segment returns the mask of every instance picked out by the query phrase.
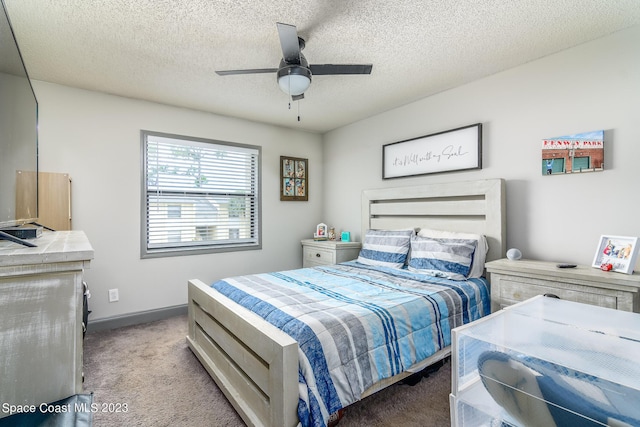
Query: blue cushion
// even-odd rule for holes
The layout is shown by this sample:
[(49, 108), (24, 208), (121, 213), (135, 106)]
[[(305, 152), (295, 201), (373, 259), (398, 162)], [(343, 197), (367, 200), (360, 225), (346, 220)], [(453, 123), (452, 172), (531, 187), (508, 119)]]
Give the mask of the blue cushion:
[(411, 240), (411, 258), (409, 262), (409, 270), (419, 273), (456, 280), (464, 280), (468, 277), (470, 272), (474, 254), (477, 246), (477, 240), (472, 239), (450, 238), (431, 238), (415, 236)]
[(410, 240), (415, 231), (412, 230), (367, 230), (363, 241), (363, 245), (359, 255), (357, 261), (363, 264), (372, 265), (377, 265), (395, 268), (400, 268), (404, 267), (410, 247)]

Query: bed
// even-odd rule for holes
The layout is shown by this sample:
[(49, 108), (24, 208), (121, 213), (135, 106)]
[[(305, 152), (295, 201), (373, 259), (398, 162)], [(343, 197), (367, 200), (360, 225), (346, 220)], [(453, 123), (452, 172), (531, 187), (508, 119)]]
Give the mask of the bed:
[[(269, 299), (275, 294), (300, 301), (308, 297), (310, 293), (328, 295), (328, 299), (314, 302), (325, 317), (337, 311), (348, 311), (344, 305), (334, 306), (336, 300), (347, 300), (356, 311), (349, 314), (356, 319), (363, 311), (371, 311), (378, 320), (358, 322), (360, 326), (372, 323), (369, 329), (349, 335), (377, 336), (376, 327), (397, 323), (402, 330), (420, 322), (413, 313), (406, 325), (396, 316), (405, 309), (380, 307), (384, 302), (361, 288), (361, 299), (335, 291), (328, 284), (333, 281), (336, 286), (355, 279), (392, 290), (402, 301), (435, 306), (435, 311), (423, 315), (444, 318), (444, 324), (420, 326), (404, 334), (400, 344), (384, 339), (378, 350), (369, 348), (371, 364), (352, 363), (352, 369), (336, 370), (347, 378), (346, 383), (336, 380), (335, 387), (340, 396), (350, 395), (352, 400), (359, 400), (403, 379), (450, 355), (450, 329), (486, 314), (489, 295), (485, 279), (454, 281), (444, 278), (432, 278), (431, 285), (415, 284), (415, 272), (354, 262), (337, 265), (230, 278), (208, 285), (197, 279), (188, 281), (189, 331), (186, 342), (246, 423), (251, 426), (323, 425), (332, 411), (342, 405), (331, 396), (317, 406), (317, 394), (324, 396), (325, 387), (321, 384), (307, 384), (306, 370), (322, 365), (334, 375), (335, 357), (330, 355), (317, 364), (308, 352), (307, 331), (295, 321), (282, 321), (294, 311), (304, 309), (301, 303), (292, 308), (287, 303)], [(483, 235), (488, 243), (487, 261), (500, 258), (505, 250), (505, 193), (503, 179), (486, 180), (367, 190), (362, 193), (362, 237), (374, 230), (446, 230)], [(363, 370), (362, 365), (375, 372), (364, 380), (350, 378), (353, 371)], [(306, 293), (293, 297), (287, 288), (292, 282)], [(430, 350), (417, 351), (416, 346), (404, 347), (405, 341), (422, 340), (417, 348)], [(249, 293), (250, 288), (258, 288), (262, 301)], [(443, 293), (431, 292), (433, 287), (453, 289)], [(394, 331), (383, 326), (382, 335), (395, 335)], [(323, 373), (313, 378), (325, 378)], [(405, 288), (414, 296), (410, 299)], [(349, 358), (358, 361), (362, 356)], [(428, 345), (424, 337), (431, 337)]]

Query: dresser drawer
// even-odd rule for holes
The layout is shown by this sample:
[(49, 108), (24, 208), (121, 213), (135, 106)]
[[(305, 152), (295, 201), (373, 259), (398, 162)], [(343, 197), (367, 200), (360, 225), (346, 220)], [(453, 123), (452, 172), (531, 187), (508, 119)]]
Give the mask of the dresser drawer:
[(325, 265), (336, 264), (336, 251), (334, 250), (327, 249), (315, 247), (304, 247), (303, 252), (303, 266)]

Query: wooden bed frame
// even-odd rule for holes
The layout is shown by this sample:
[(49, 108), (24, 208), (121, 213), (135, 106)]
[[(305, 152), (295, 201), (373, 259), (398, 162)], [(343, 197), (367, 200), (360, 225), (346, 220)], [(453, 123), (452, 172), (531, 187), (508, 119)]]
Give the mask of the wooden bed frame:
[[(248, 426), (294, 426), (299, 423), (297, 414), (298, 396), (298, 346), (295, 340), (258, 316), (222, 295), (206, 284), (196, 279), (188, 281), (189, 330), (187, 340), (189, 346)], [(367, 190), (362, 193), (362, 237), (367, 229), (428, 228), (485, 234), (489, 245), (487, 261), (501, 258), (505, 252), (505, 185), (502, 179), (487, 180)], [(375, 385), (364, 393), (363, 398), (394, 383), (449, 355), (451, 348), (445, 348), (409, 371)]]

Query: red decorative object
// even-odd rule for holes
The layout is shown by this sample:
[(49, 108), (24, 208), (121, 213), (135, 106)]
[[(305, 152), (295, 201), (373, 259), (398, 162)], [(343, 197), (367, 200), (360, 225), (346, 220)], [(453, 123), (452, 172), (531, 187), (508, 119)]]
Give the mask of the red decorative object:
[(613, 269), (613, 265), (610, 263), (603, 263), (600, 267), (601, 270), (606, 271), (611, 271)]

